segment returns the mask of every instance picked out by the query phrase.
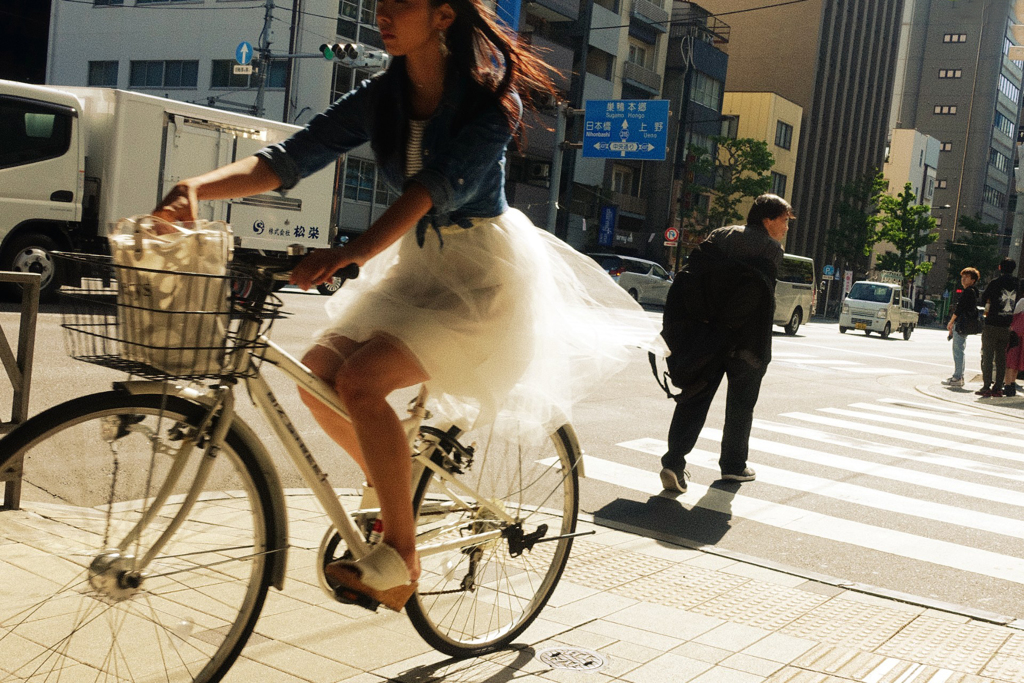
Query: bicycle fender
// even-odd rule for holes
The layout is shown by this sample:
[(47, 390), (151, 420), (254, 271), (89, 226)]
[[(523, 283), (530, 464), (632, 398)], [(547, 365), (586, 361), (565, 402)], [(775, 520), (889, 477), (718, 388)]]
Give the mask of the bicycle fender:
[[(251, 451), (259, 469), (264, 476), (270, 488), (267, 492), (271, 508), (267, 531), (268, 543), (267, 554), (271, 583), (277, 590), (282, 590), (286, 573), (288, 544), (287, 509), (283, 491), (277, 471), (268, 452), (252, 428), (236, 415), (231, 428)], [(134, 395), (143, 394), (167, 394), (208, 405), (212, 403), (209, 397), (202, 394), (194, 389), (171, 383), (148, 381), (127, 381), (114, 383), (114, 388)]]
[(580, 454), (580, 458), (578, 463), (576, 463), (576, 470), (580, 479), (586, 478), (584, 464), (585, 458), (585, 454), (579, 444), (578, 436), (572, 424), (567, 422), (560, 428), (563, 434), (559, 436), (569, 442), (565, 444), (569, 453), (575, 452)]

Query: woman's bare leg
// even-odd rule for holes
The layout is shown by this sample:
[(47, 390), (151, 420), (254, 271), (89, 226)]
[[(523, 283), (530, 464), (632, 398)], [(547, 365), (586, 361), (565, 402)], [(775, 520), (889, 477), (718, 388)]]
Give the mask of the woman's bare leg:
[[(338, 416), (332, 409), (322, 403), (311, 394), (299, 387), (298, 391), (303, 402), (310, 410), (316, 420), (326, 433), (353, 458), (362, 470), (368, 484), (373, 486), (352, 424)], [(334, 387), (336, 383), (335, 379), (345, 359), (357, 350), (362, 345), (344, 337), (336, 336), (329, 339), (333, 349), (319, 344), (311, 348), (302, 358), (302, 363), (313, 371), (315, 375)]]

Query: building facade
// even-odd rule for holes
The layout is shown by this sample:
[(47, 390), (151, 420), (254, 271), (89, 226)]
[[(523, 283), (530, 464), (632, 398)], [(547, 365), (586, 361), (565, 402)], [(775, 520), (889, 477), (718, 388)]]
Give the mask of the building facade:
[(1011, 196), (1016, 191), (1012, 183), (1015, 140), (1021, 107), (1021, 88), (1024, 62), (1010, 60), (1008, 52), (1015, 43), (1009, 27), (1018, 21), (1008, 0), (963, 0), (957, 3), (940, 0), (914, 0), (910, 34), (906, 49), (907, 69), (897, 121), (897, 128), (913, 128), (939, 139), (941, 150), (933, 204), (941, 238), (928, 249), (943, 282), (948, 268), (946, 241), (956, 242), (960, 216), (979, 216), (983, 222), (996, 225), (1001, 234), (1000, 249), (1005, 255), (1010, 249), (1012, 219)]
[(730, 12), (727, 19), (732, 29), (729, 51), (728, 92), (774, 92), (803, 108), (803, 117), (793, 189), (793, 204), (798, 216), (789, 232), (786, 247), (788, 252), (813, 257), (818, 265), (832, 262), (825, 252), (826, 233), (835, 222), (836, 191), (852, 180), (882, 166), (887, 138), (889, 106), (891, 100), (903, 5), (902, 0), (810, 0), (800, 3), (735, 12), (735, 3), (725, 0), (703, 0), (702, 5), (716, 13)]

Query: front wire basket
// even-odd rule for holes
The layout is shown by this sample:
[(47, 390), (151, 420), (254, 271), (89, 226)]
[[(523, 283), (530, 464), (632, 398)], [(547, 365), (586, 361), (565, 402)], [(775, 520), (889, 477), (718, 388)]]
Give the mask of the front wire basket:
[[(197, 380), (253, 374), (266, 346), (258, 337), (266, 335), (283, 302), (269, 291), (268, 284), (240, 266), (229, 264), (224, 275), (164, 271), (115, 264), (111, 256), (83, 254), (57, 253), (64, 269), (78, 285), (62, 287), (59, 298), (66, 349), (70, 357), (149, 379), (180, 379)], [(256, 356), (250, 363), (244, 354)]]

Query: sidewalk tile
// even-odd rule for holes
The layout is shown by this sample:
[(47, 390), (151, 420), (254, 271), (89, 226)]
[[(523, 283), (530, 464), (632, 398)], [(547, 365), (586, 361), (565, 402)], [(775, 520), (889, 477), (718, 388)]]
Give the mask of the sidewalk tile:
[(806, 582), (805, 578), (777, 571), (772, 569), (744, 563), (738, 563), (719, 570), (723, 573), (746, 577), (768, 583), (789, 587), (797, 587)]
[[(619, 640), (600, 649), (600, 653), (608, 655), (616, 659), (622, 659), (639, 664), (647, 663), (666, 653), (664, 651), (655, 648)], [(679, 648), (672, 651), (681, 654), (686, 654), (681, 652), (676, 652)]]
[(732, 590), (750, 581), (748, 578), (700, 568), (684, 563), (657, 573), (612, 589), (615, 593), (647, 602), (669, 606), (680, 607), (688, 609)]
[(371, 673), (362, 672), (352, 677), (338, 680), (338, 683), (388, 683), (386, 679)]
[(700, 556), (686, 561), (687, 565), (699, 567), (707, 569), (720, 571), (725, 568), (738, 564), (738, 561), (708, 553), (705, 553)]
[(592, 596), (601, 592), (599, 589), (580, 585), (566, 580), (560, 580), (555, 589), (547, 604), (551, 607), (558, 607), (566, 605), (584, 598)]
[(244, 656), (313, 683), (332, 683), (352, 677), (363, 670), (305, 651), (283, 641), (272, 641), (254, 647), (250, 646), (244, 650)]
[(534, 642), (533, 647), (538, 650), (559, 645), (566, 645), (595, 650), (600, 650), (619, 641), (612, 636), (577, 629), (572, 629), (540, 642)]
[(719, 648), (735, 653), (739, 652), (767, 636), (772, 632), (763, 629), (736, 623), (726, 623), (693, 639), (694, 642)]
[(533, 643), (557, 636), (559, 634), (570, 631), (572, 627), (561, 623), (548, 620), (544, 618), (548, 610), (541, 611), (541, 616), (537, 618), (517, 640), (517, 643)]
[(764, 683), (850, 683), (849, 679), (836, 677), (828, 675), (796, 668), (788, 667), (776, 673), (767, 679)]
[(926, 608), (871, 594), (854, 591), (848, 591), (843, 594), (843, 599), (870, 605), (874, 605), (882, 608), (902, 611), (918, 615), (926, 612)]
[(639, 603), (635, 600), (610, 593), (604, 593), (582, 599), (561, 607), (553, 608), (546, 608), (543, 613), (547, 620), (556, 622), (571, 626), (577, 626), (609, 615)]
[(723, 620), (675, 608), (647, 603), (639, 603), (608, 616), (605, 620), (615, 623), (660, 633), (668, 633), (682, 640), (691, 640), (721, 625)]
[(924, 611), (924, 615), (935, 618), (962, 624), (969, 623), (971, 619), (963, 615), (929, 608)]
[(797, 589), (784, 587), (753, 580), (748, 581), (723, 594), (715, 597), (692, 608), (693, 611), (738, 623), (742, 623), (770, 630), (782, 629), (828, 601), (827, 597)]
[(643, 537), (635, 537), (632, 542), (616, 546), (620, 550), (642, 554), (674, 562), (682, 562), (702, 556), (704, 552), (691, 548), (665, 543), (654, 539)]
[(865, 604), (837, 597), (819, 606), (779, 630), (785, 634), (831, 644), (874, 650), (887, 641), (916, 618), (913, 614)]
[(368, 621), (348, 622), (344, 629), (330, 626), (304, 633), (295, 642), (301, 647), (328, 658), (365, 670), (372, 671), (397, 661), (402, 661), (433, 649), (410, 629), (408, 635), (402, 635), (394, 631), (388, 631), (386, 638), (387, 647), (382, 647), (382, 634), (379, 628)]
[(817, 644), (813, 641), (779, 633), (774, 633), (742, 650), (741, 654), (787, 664), (808, 651)]
[(833, 597), (847, 593), (846, 589), (812, 580), (808, 580), (796, 586), (799, 589), (828, 597)]
[(672, 653), (687, 657), (712, 664), (716, 664), (733, 655), (732, 651), (698, 643), (694, 641), (688, 641), (673, 649)]
[(762, 683), (766, 680), (764, 676), (754, 674), (720, 666), (717, 666), (692, 679), (690, 683)]
[(555, 669), (551, 669), (541, 674), (540, 678), (544, 680), (555, 681), (559, 683), (613, 683), (616, 679), (608, 675), (601, 671), (578, 671)]
[(779, 662), (739, 653), (732, 656), (721, 662), (721, 665), (728, 668), (735, 669), (760, 676), (765, 677), (769, 676), (783, 667), (784, 665)]
[(304, 679), (289, 674), (279, 669), (246, 658), (242, 655), (232, 666), (223, 679), (223, 683), (250, 683), (254, 681), (274, 681), (274, 683), (303, 683)]
[(667, 634), (667, 629), (657, 633), (603, 620), (600, 620), (583, 625), (581, 629), (611, 636), (626, 642), (656, 649), (666, 653), (684, 642), (682, 638), (673, 637)]
[(929, 616), (923, 616), (916, 619), (877, 649), (879, 653), (902, 659), (979, 675), (994, 653), (1010, 638), (1011, 632), (1006, 628), (975, 622), (960, 624)]
[(713, 666), (708, 663), (673, 654), (666, 654), (625, 674), (621, 679), (635, 683), (687, 683)]

